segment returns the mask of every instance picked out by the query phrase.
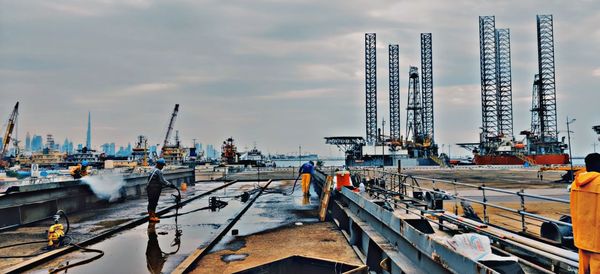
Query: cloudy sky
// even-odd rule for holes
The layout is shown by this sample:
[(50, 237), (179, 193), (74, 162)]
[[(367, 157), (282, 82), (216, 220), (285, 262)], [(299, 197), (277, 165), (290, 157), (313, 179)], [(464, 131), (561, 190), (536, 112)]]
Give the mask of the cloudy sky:
[[(574, 154), (583, 155), (592, 150), (597, 137), (590, 128), (600, 122), (598, 106), (600, 77), (600, 3), (592, 1), (466, 1), (321, 1), (315, 0), (257, 1), (43, 0), (0, 0), (0, 118), (5, 121), (15, 101), (21, 101), (19, 135), (24, 138), (26, 132), (41, 134), (53, 133), (60, 142), (67, 136), (77, 143), (84, 143), (87, 111), (92, 111), (94, 146), (110, 141), (122, 144), (134, 141), (138, 134), (148, 135), (151, 143), (161, 143), (174, 103), (182, 104), (176, 126), (187, 145), (194, 137), (203, 143), (219, 144), (225, 137), (234, 136), (242, 149), (255, 143), (265, 152), (284, 153), (296, 151), (299, 144), (303, 150), (335, 155), (338, 150), (324, 144), (323, 136), (346, 135), (364, 135), (364, 32), (377, 32), (379, 118), (388, 120), (387, 43), (400, 44), (402, 123), (404, 133), (408, 66), (419, 63), (419, 33), (433, 32), (436, 141), (440, 144), (477, 141), (481, 118), (479, 68), (478, 15), (496, 15), (496, 26), (511, 28), (515, 131), (529, 128), (532, 79), (537, 67), (535, 14), (554, 14), (559, 127), (563, 130), (567, 114), (578, 119), (573, 125)], [(466, 152), (453, 145), (452, 154)]]

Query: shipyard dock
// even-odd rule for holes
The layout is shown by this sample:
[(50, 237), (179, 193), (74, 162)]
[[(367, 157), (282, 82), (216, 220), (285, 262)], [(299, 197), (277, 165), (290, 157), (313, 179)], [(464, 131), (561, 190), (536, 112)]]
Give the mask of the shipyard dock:
[[(319, 221), (322, 189), (332, 177), (334, 169), (325, 167), (315, 173), (309, 199), (302, 196), (299, 184), (293, 188), (297, 174), (295, 168), (246, 169), (231, 171), (206, 167), (195, 170), (195, 180), (182, 194), (181, 207), (177, 208), (173, 197), (175, 190), (164, 190), (159, 205), (161, 223), (149, 225), (145, 212), (146, 201), (144, 195), (135, 195), (103, 205), (68, 211), (70, 230), (67, 234), (72, 242), (89, 249), (103, 251), (103, 256), (81, 265), (77, 264), (97, 255), (72, 245), (52, 250), (43, 250), (47, 229), (53, 222), (52, 217), (5, 228), (0, 234), (2, 246), (27, 242), (38, 242), (0, 250), (0, 268), (3, 273), (60, 273), (62, 268), (70, 266), (68, 273), (269, 273), (278, 267), (291, 268), (303, 266), (315, 266), (311, 271), (305, 269), (295, 273), (328, 273), (324, 269), (335, 268), (338, 273), (436, 273), (505, 273), (495, 264), (473, 260), (452, 247), (449, 243), (454, 235), (476, 233), (490, 237), (494, 254), (514, 259), (517, 263), (509, 267), (517, 267), (526, 273), (577, 273), (577, 252), (559, 237), (555, 241), (541, 237), (540, 228), (547, 218), (560, 226), (559, 216), (568, 213), (568, 195), (566, 184), (553, 182), (561, 177), (559, 173), (547, 173), (541, 181), (536, 170), (523, 168), (501, 169), (477, 167), (461, 170), (438, 168), (403, 169), (401, 173), (391, 169), (359, 169), (351, 171), (354, 180), (367, 183), (366, 192), (357, 193), (344, 188), (329, 201), (325, 221)], [(459, 201), (470, 201), (481, 222), (465, 217)], [(434, 199), (435, 192), (445, 193), (445, 199)], [(484, 197), (476, 186), (486, 186)], [(219, 200), (216, 207), (210, 208), (213, 199)], [(25, 258), (6, 257), (33, 255)], [(497, 186), (503, 191), (493, 193)], [(523, 196), (527, 200), (522, 207)]]

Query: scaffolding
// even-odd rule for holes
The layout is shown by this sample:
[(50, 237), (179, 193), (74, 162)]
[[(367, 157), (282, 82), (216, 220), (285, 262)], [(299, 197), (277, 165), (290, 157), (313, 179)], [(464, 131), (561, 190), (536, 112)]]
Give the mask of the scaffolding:
[(432, 33), (421, 33), (421, 75), (422, 109), (423, 130), (422, 134), (433, 143), (434, 137), (434, 130), (433, 85), (433, 73), (432, 50)]
[(366, 140), (369, 145), (373, 145), (377, 140), (377, 99), (376, 58), (376, 33), (365, 33), (365, 76), (366, 84), (365, 82), (366, 102)]
[(498, 134), (512, 138), (513, 136), (513, 122), (512, 99), (512, 87), (511, 64), (510, 37), (510, 29), (496, 29), (495, 33), (496, 47), (496, 65), (497, 69), (496, 73), (497, 91), (497, 102), (498, 124)]
[[(482, 129), (481, 142), (485, 144), (496, 138), (498, 134), (497, 87), (496, 39), (495, 18), (494, 16), (479, 16), (479, 23), (480, 47), (480, 65), (481, 87), (482, 119)], [(481, 151), (484, 153), (488, 151)]]
[(407, 140), (411, 140), (414, 144), (418, 144), (423, 142), (423, 129), (422, 102), (422, 98), (420, 94), (419, 76), (418, 67), (411, 66), (409, 70), (408, 100), (407, 101), (407, 121), (406, 136)]
[(390, 114), (390, 138), (393, 140), (400, 140), (400, 104), (399, 81), (399, 46), (396, 44), (392, 45), (389, 45), (389, 92)]

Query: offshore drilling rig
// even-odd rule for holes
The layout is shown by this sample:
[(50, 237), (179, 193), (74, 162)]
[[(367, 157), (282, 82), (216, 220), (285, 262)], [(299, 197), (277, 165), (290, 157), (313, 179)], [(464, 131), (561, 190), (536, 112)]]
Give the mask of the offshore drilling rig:
[(483, 165), (517, 165), (527, 163), (532, 165), (539, 164), (566, 164), (570, 161), (568, 155), (563, 152), (567, 147), (563, 140), (558, 139), (555, 75), (553, 21), (552, 15), (536, 15), (537, 31), (538, 71), (535, 75), (533, 80), (531, 128), (520, 132), (524, 140), (516, 140), (513, 131), (511, 56), (510, 47), (510, 30), (506, 28), (496, 29), (494, 16), (479, 16), (479, 23), (482, 124), (479, 143), (462, 143), (458, 145), (474, 153), (473, 163)]
[[(432, 47), (432, 33), (421, 33), (420, 37), (421, 47), (421, 75), (417, 66), (409, 66), (406, 117), (406, 134), (401, 136), (400, 101), (399, 48), (397, 44), (388, 44), (389, 62), (389, 99), (390, 109), (389, 124), (390, 128), (389, 135), (385, 134), (385, 121), (382, 121), (382, 127), (378, 128), (377, 115), (377, 86), (376, 33), (365, 33), (365, 60), (366, 138), (355, 136), (346, 136), (326, 137), (326, 143), (337, 146), (345, 152), (347, 166), (362, 165), (366, 166), (427, 165), (443, 165), (447, 162), (438, 158), (438, 147), (434, 140), (433, 74)], [(368, 154), (362, 153), (367, 150)]]

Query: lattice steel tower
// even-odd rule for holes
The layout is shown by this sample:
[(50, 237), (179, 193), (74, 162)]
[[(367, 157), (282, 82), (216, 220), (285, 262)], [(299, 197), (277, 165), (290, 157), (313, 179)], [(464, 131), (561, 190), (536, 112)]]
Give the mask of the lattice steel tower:
[(392, 140), (400, 140), (400, 104), (399, 81), (399, 46), (396, 44), (392, 45), (389, 45), (389, 91), (390, 113), (390, 136)]
[(411, 66), (409, 70), (408, 100), (407, 101), (407, 121), (406, 136), (407, 140), (411, 139), (415, 143), (422, 143), (423, 140), (422, 135), (423, 131), (422, 108), (422, 98), (420, 94), (419, 76), (418, 67)]
[(365, 71), (366, 105), (366, 142), (370, 145), (376, 144), (377, 139), (377, 91), (376, 68), (376, 33), (365, 33)]
[(531, 133), (534, 135), (539, 135), (540, 133), (539, 112), (539, 75), (535, 74), (533, 83), (532, 94), (532, 107), (531, 112), (532, 110), (531, 125)]
[(423, 111), (422, 109), (423, 130), (422, 134), (429, 139), (433, 144), (434, 136), (434, 127), (433, 82), (432, 46), (432, 33), (421, 33), (421, 69), (422, 105)]
[(553, 21), (552, 15), (537, 15), (537, 35), (539, 80), (538, 83), (538, 106), (537, 110), (539, 119), (540, 140), (545, 143), (558, 142), (557, 116), (556, 107), (555, 65), (554, 54)]
[(480, 65), (481, 87), (482, 117), (482, 142), (487, 143), (497, 136), (498, 122), (497, 99), (497, 72), (496, 59), (495, 26), (495, 16), (479, 16), (479, 23), (480, 47)]
[(498, 127), (497, 132), (506, 136), (513, 137), (513, 122), (512, 99), (512, 87), (511, 64), (510, 37), (510, 29), (496, 29), (495, 33), (496, 59), (496, 67), (497, 101), (496, 105), (498, 118), (497, 117)]

